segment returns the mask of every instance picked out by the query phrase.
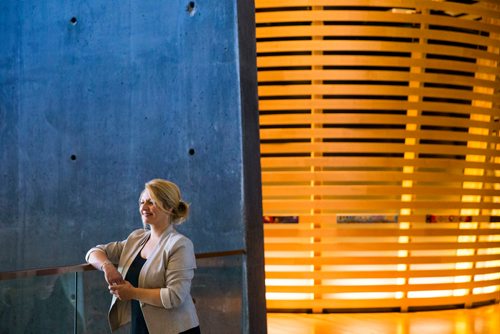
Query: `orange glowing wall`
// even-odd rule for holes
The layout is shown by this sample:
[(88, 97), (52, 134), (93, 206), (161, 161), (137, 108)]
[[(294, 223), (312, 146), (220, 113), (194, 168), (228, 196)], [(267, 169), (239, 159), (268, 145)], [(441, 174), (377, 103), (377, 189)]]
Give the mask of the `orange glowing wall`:
[(268, 309), (307, 309), (319, 312), (330, 309), (361, 308), (398, 308), (402, 310), (439, 305), (471, 305), (500, 299), (500, 220), (499, 89), (500, 7), (497, 1), (353, 0), (256, 0), (257, 53), (264, 216), (271, 222), (264, 224), (267, 304)]

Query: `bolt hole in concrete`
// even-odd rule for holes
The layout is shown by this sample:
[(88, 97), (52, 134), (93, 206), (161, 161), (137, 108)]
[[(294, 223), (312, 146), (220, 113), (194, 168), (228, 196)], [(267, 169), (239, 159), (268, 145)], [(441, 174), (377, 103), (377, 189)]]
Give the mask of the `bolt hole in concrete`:
[(188, 152), (190, 154), (188, 155), (192, 155), (191, 156), (195, 154), (195, 150), (192, 148), (190, 148)]
[(190, 16), (193, 16), (195, 13), (195, 3), (194, 1), (190, 1), (187, 6), (186, 9), (187, 13), (188, 12)]
[(77, 159), (76, 154), (75, 156), (74, 154), (70, 156), (70, 159), (74, 161), (75, 160)]
[(70, 22), (72, 25), (76, 25), (78, 21), (76, 17), (72, 17), (70, 20)]

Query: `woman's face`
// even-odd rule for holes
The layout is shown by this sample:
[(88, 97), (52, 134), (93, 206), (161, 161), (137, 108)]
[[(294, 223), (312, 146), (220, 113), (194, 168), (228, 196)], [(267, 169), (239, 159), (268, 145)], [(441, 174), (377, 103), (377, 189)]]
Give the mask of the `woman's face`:
[(169, 222), (169, 213), (162, 210), (155, 204), (148, 191), (149, 190), (145, 190), (141, 196), (139, 202), (139, 209), (143, 223), (151, 225), (156, 225), (158, 226)]

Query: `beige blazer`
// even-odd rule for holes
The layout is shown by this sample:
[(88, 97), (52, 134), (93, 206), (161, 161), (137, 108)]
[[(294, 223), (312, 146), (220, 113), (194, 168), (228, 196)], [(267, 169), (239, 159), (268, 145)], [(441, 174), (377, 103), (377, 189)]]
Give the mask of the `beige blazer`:
[[(142, 288), (161, 288), (160, 293), (163, 308), (140, 302), (141, 308), (150, 334), (176, 334), (199, 325), (195, 307), (190, 293), (191, 283), (196, 265), (195, 255), (192, 242), (170, 226), (163, 234), (158, 244), (148, 258), (140, 272), (138, 285)], [(149, 237), (150, 230), (140, 229), (131, 233), (126, 240), (96, 246), (90, 249), (85, 256), (88, 263), (89, 254), (95, 251), (104, 251), (111, 262), (118, 264), (118, 271), (125, 277), (131, 264)], [(122, 301), (113, 296), (108, 316), (110, 326), (113, 331), (129, 322), (131, 318), (130, 309), (130, 301)]]

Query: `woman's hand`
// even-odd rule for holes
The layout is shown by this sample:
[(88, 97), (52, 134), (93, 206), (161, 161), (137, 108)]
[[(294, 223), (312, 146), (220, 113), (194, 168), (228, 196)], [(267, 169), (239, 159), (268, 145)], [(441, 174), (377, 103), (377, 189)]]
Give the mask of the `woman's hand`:
[(110, 285), (118, 284), (122, 284), (124, 281), (123, 277), (114, 265), (110, 263), (107, 263), (102, 267), (104, 274), (106, 282)]
[(119, 299), (125, 301), (132, 300), (130, 299), (135, 299), (134, 296), (134, 292), (135, 288), (131, 283), (127, 281), (124, 281), (120, 284), (111, 284), (108, 286), (110, 293), (114, 295)]

